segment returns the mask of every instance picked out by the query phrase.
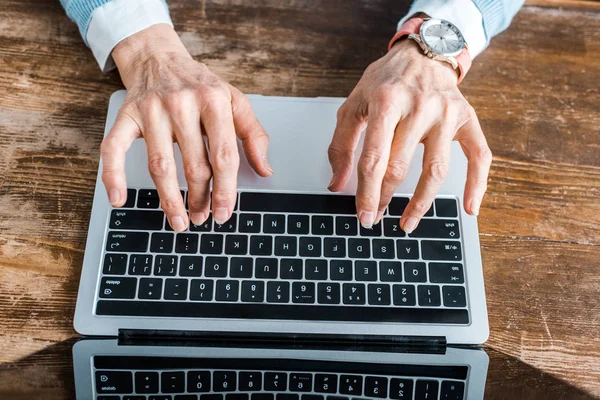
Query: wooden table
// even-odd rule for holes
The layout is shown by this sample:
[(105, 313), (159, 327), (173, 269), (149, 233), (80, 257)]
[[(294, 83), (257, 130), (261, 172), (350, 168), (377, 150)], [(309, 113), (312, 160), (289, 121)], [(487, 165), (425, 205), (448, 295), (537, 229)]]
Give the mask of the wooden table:
[[(491, 331), (488, 347), (492, 360), (486, 397), (503, 398), (504, 375), (514, 387), (514, 398), (594, 398), (600, 395), (600, 5), (590, 1), (535, 0), (522, 9), (507, 32), (494, 39), (489, 49), (477, 59), (461, 88), (478, 113), (494, 155), (489, 190), (479, 220)], [(68, 343), (59, 343), (75, 335), (72, 322), (106, 110), (110, 93), (122, 87), (117, 73), (102, 74), (56, 0), (3, 0), (0, 9), (0, 364), (0, 398), (70, 398)], [(192, 54), (246, 93), (293, 96), (347, 96), (368, 64), (382, 55), (398, 19), (406, 12), (409, 3), (395, 0), (270, 0), (252, 2), (171, 0), (171, 13), (177, 29)]]

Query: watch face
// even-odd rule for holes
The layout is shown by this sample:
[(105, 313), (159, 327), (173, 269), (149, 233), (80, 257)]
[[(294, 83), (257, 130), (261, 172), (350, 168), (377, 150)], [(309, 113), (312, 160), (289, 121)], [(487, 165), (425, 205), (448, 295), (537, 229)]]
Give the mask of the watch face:
[(465, 41), (461, 33), (455, 25), (447, 21), (438, 19), (429, 19), (422, 24), (420, 32), (420, 35), (423, 41), (428, 46), (436, 53), (440, 55), (449, 56), (457, 55), (461, 52), (465, 45)]

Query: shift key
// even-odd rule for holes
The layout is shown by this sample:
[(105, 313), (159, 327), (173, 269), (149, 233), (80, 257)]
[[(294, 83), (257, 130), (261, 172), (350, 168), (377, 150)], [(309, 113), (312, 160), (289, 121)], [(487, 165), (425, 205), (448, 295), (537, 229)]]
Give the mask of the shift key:
[(148, 246), (149, 236), (149, 232), (135, 232), (113, 231), (109, 231), (106, 247), (106, 251), (117, 252), (145, 252)]

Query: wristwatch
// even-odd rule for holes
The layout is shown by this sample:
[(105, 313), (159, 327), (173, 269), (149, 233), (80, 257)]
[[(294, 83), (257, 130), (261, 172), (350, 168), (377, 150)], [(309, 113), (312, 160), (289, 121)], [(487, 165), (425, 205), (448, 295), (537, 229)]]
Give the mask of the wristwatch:
[(421, 48), (426, 56), (433, 59), (451, 64), (454, 69), (458, 71), (458, 83), (460, 83), (471, 66), (471, 59), (466, 42), (461, 32), (455, 25), (448, 21), (440, 19), (428, 18), (411, 18), (402, 25), (389, 43), (388, 50), (399, 40), (406, 37), (415, 41)]

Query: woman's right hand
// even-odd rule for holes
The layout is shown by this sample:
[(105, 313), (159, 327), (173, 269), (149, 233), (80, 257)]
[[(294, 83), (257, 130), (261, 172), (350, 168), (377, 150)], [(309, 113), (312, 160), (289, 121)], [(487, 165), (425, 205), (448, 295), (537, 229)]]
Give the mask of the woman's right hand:
[[(210, 71), (206, 65), (195, 61), (184, 47), (176, 33), (170, 26), (162, 24), (152, 26), (121, 41), (112, 53), (128, 93), (111, 130), (101, 145), (103, 168), (102, 178), (112, 205), (118, 208), (125, 203), (127, 194), (125, 170), (125, 154), (135, 139), (141, 137), (145, 139), (148, 151), (148, 168), (159, 194), (162, 207), (172, 228), (177, 232), (188, 228), (188, 218), (177, 178), (173, 142), (177, 142), (181, 151), (188, 190), (189, 218), (194, 224), (202, 224), (209, 216), (211, 200), (209, 183), (212, 178), (212, 211), (215, 222), (223, 223), (231, 217), (237, 196), (237, 177), (239, 162), (236, 135), (242, 142), (244, 151), (251, 166), (261, 176), (265, 177), (274, 173), (267, 162), (268, 136), (253, 113), (250, 102), (245, 95)], [(208, 150), (205, 145), (203, 134), (208, 137)]]

